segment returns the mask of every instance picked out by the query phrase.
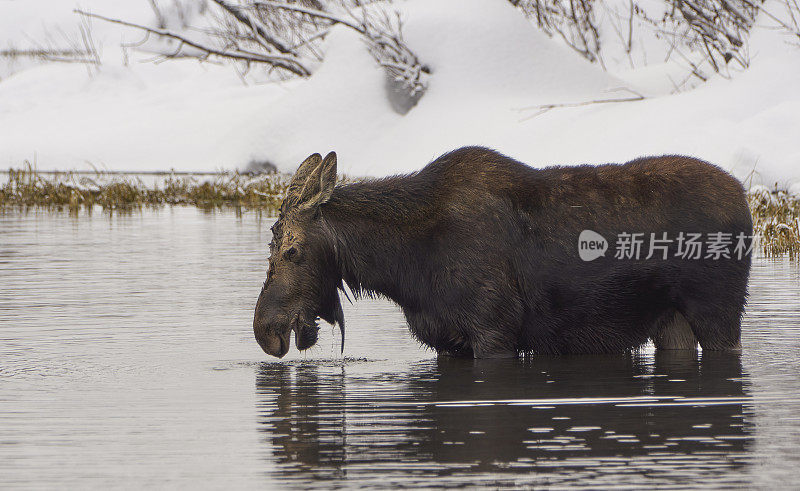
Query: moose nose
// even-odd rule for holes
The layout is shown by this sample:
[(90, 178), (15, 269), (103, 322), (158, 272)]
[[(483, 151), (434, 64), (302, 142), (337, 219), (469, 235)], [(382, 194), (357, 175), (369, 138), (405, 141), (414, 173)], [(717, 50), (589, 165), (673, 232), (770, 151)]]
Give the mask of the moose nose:
[(262, 350), (269, 355), (281, 358), (290, 350), (290, 338), (291, 330), (289, 320), (281, 309), (280, 298), (267, 294), (266, 289), (262, 289), (256, 305), (253, 322), (253, 328), (255, 337)]
[(256, 340), (261, 348), (266, 354), (280, 358), (283, 358), (289, 351), (290, 335), (292, 331), (287, 331), (284, 335), (278, 334), (266, 333), (260, 334), (256, 330)]
[(257, 319), (253, 324), (253, 333), (259, 346), (266, 354), (280, 358), (283, 358), (288, 353), (291, 346), (291, 329), (280, 329), (267, 322), (261, 322)]

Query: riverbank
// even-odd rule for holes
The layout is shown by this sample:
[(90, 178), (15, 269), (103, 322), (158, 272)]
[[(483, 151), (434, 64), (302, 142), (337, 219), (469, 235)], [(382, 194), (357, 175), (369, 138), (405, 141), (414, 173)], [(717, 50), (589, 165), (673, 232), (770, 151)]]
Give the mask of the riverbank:
[[(189, 205), (204, 209), (218, 208), (257, 209), (272, 214), (276, 213), (285, 195), (290, 176), (286, 174), (250, 174), (235, 172), (205, 173), (157, 172), (150, 173), (78, 172), (41, 172), (29, 167), (0, 173), (0, 183), (5, 173), (6, 178), (0, 187), (0, 207), (43, 207), (74, 212), (84, 209), (91, 210), (96, 206), (109, 211), (173, 205)], [(787, 256), (794, 258), (800, 254), (800, 197), (781, 191), (772, 191), (761, 185), (749, 190), (748, 200), (754, 223), (758, 252), (768, 257)]]
[(788, 193), (784, 191), (771, 191), (764, 187), (758, 187), (751, 190), (748, 194), (748, 201), (754, 224), (754, 230), (758, 240), (758, 247), (765, 256), (772, 257), (787, 255), (791, 258), (796, 258), (800, 252), (800, 197)]
[(0, 188), (0, 206), (36, 206), (75, 211), (100, 205), (104, 210), (127, 209), (144, 206), (187, 205), (208, 208), (227, 206), (264, 209), (276, 211), (284, 197), (290, 176), (279, 174), (248, 174), (236, 172), (206, 173), (178, 173), (174, 172), (154, 173), (70, 172), (41, 172), (29, 167), (5, 172), (7, 178)]

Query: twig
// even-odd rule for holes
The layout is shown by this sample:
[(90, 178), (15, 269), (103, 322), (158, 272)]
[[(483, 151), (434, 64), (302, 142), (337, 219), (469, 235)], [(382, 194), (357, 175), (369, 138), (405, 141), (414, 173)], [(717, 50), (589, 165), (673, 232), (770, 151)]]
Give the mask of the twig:
[(257, 37), (284, 54), (294, 55), (293, 51), (284, 43), (268, 33), (261, 25), (247, 13), (232, 5), (223, 0), (212, 0), (229, 13), (237, 20), (241, 23), (250, 28), (256, 33)]
[[(559, 108), (576, 107), (600, 104), (604, 104), (622, 102), (627, 102), (640, 101), (645, 99), (644, 95), (639, 94), (633, 97), (610, 99), (602, 99), (586, 101), (548, 104), (524, 107), (519, 109), (519, 112), (534, 109), (538, 109), (538, 112), (530, 116), (521, 119), (520, 122), (526, 121), (532, 119), (553, 109)], [(622, 88), (617, 90), (627, 90), (633, 92), (631, 89)]]
[(295, 4), (289, 4), (278, 2), (264, 0), (266, 1), (255, 2), (252, 4), (256, 7), (269, 7), (298, 12), (306, 14), (311, 16), (329, 20), (329, 21), (347, 26), (363, 34), (367, 34), (363, 26), (355, 23), (345, 18), (323, 11), (305, 7)]
[(160, 28), (166, 28), (167, 26), (166, 20), (163, 14), (157, 4), (155, 0), (148, 0), (156, 16), (156, 19)]
[(235, 52), (221, 51), (211, 47), (205, 46), (199, 43), (165, 29), (153, 28), (129, 22), (83, 11), (76, 9), (75, 13), (105, 21), (139, 29), (160, 36), (175, 39), (186, 45), (197, 49), (206, 53), (206, 57), (210, 55), (244, 61), (269, 64), (286, 70), (303, 77), (310, 75), (310, 70), (303, 66), (301, 62), (294, 58), (286, 55), (270, 54), (259, 54), (246, 51), (240, 49)]
[(289, 48), (292, 52), (306, 45), (315, 40), (326, 36), (330, 32), (330, 28), (324, 28), (306, 38), (294, 45)]

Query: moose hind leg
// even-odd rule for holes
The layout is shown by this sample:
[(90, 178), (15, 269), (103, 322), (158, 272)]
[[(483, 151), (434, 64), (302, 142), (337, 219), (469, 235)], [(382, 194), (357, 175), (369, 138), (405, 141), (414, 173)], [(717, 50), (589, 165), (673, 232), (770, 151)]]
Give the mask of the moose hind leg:
[(740, 337), (741, 327), (741, 317), (743, 310), (744, 298), (738, 301), (716, 302), (696, 302), (688, 305), (683, 309), (683, 313), (691, 327), (693, 333), (703, 350), (733, 351), (741, 349)]
[(671, 350), (696, 350), (697, 346), (697, 340), (686, 318), (680, 313), (676, 311), (666, 315), (660, 322), (655, 334), (652, 338), (656, 349)]

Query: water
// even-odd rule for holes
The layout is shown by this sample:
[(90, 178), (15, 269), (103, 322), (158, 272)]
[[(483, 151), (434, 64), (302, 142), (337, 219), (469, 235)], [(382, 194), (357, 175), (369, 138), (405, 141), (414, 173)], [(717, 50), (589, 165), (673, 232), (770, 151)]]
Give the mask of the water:
[(338, 353), (338, 331), (323, 327), (318, 345), (305, 355), (293, 349), (284, 360), (267, 359), (254, 341), (251, 328), (253, 307), (265, 274), (270, 218), (176, 207), (123, 215), (0, 211), (0, 486), (105, 488), (110, 485), (225, 488), (513, 485), (611, 487), (794, 487), (800, 450), (800, 266), (786, 261), (755, 261), (741, 355), (656, 353), (651, 348), (634, 355), (539, 357), (526, 361), (438, 360), (410, 337), (400, 312), (386, 301), (361, 301), (344, 307), (349, 331), (344, 357)]

